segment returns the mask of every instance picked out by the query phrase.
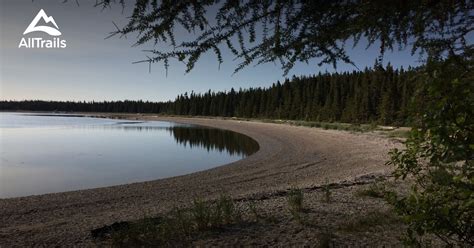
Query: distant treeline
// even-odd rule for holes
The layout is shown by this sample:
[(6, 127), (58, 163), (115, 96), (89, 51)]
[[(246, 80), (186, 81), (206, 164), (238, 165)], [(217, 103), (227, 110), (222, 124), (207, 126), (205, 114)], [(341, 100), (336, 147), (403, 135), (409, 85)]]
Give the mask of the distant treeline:
[(376, 122), (382, 124), (392, 124), (399, 125), (408, 124), (410, 112), (411, 100), (417, 87), (415, 78), (417, 74), (417, 70), (410, 68), (406, 69), (393, 69), (389, 64), (386, 68), (368, 69), (343, 73), (321, 73), (317, 75), (288, 78), (283, 83), (277, 82), (267, 88), (254, 88), (216, 92), (209, 91), (203, 94), (191, 92), (180, 95), (173, 101), (163, 102), (133, 101), (77, 102), (43, 101), (0, 101), (0, 110), (53, 111), (99, 112), (152, 113), (178, 115), (222, 116), (229, 117), (283, 119), (336, 122), (362, 123)]

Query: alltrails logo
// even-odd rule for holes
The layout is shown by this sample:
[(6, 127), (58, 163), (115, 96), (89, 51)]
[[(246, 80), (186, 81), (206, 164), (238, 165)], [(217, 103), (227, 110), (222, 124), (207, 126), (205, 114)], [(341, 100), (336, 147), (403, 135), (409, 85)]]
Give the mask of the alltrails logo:
[[(23, 34), (24, 35), (34, 32), (42, 32), (46, 33), (51, 36), (60, 36), (61, 33), (57, 24), (52, 16), (48, 17), (43, 9), (41, 9), (26, 29)], [(23, 37), (20, 41), (18, 48), (66, 48), (66, 40), (60, 39), (59, 37), (55, 37), (51, 39), (44, 39), (40, 37), (30, 38), (25, 38)], [(43, 20), (45, 24), (51, 23), (55, 27), (49, 26), (38, 25), (39, 20)]]

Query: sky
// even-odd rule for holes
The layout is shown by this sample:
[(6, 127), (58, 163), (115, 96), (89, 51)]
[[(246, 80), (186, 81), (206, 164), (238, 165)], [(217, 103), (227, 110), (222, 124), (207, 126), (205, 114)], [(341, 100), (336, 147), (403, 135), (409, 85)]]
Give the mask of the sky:
[[(190, 73), (185, 73), (185, 66), (171, 61), (167, 75), (162, 64), (153, 64), (150, 71), (147, 63), (132, 64), (133, 62), (145, 59), (147, 54), (141, 51), (152, 46), (132, 47), (135, 37), (105, 39), (111, 31), (115, 30), (113, 22), (123, 26), (127, 21), (127, 15), (131, 10), (131, 6), (126, 7), (124, 11), (117, 5), (105, 10), (93, 6), (96, 0), (79, 0), (79, 6), (72, 0), (66, 3), (61, 0), (0, 0), (0, 100), (24, 100), (28, 99), (88, 101), (134, 100), (164, 101), (173, 99), (179, 94), (186, 92), (205, 92), (210, 89), (217, 91), (253, 87), (267, 87), (278, 80), (283, 81), (285, 77), (279, 65), (266, 64), (255, 67), (251, 66), (233, 75), (237, 64), (228, 50), (224, 52), (224, 63), (219, 67), (214, 55), (210, 53), (202, 57)], [(47, 33), (35, 32), (24, 35), (22, 34), (41, 8), (48, 16), (52, 15), (62, 35), (58, 37), (67, 41), (67, 47), (62, 49), (17, 48), (22, 37), (48, 37)], [(339, 63), (336, 70), (330, 65), (317, 66), (317, 61), (310, 61), (309, 64), (299, 63), (290, 71), (287, 77), (314, 74), (321, 72), (339, 72), (356, 70), (355, 66)], [(358, 68), (371, 67), (379, 53), (377, 45), (366, 49), (366, 44), (362, 43), (348, 53)], [(386, 54), (383, 60), (397, 67), (419, 66), (419, 55), (412, 56), (408, 49)], [(159, 43), (155, 49), (161, 49)]]

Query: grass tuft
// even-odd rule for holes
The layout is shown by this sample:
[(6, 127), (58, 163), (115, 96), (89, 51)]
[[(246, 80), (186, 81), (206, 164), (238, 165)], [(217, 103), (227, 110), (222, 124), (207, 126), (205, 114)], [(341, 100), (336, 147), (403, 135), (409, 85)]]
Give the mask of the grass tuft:
[(102, 240), (110, 237), (108, 241), (111, 243), (111, 246), (130, 247), (167, 246), (172, 247), (189, 245), (192, 239), (193, 235), (201, 234), (222, 228), (227, 225), (237, 224), (242, 222), (241, 213), (229, 195), (221, 195), (215, 202), (211, 203), (199, 198), (194, 200), (191, 207), (186, 209), (182, 208), (176, 208), (162, 217), (156, 218), (146, 218), (124, 224), (116, 225), (113, 228), (109, 227), (100, 228), (92, 231), (93, 236)]
[(367, 188), (356, 191), (355, 195), (361, 197), (383, 198), (385, 197), (387, 192), (386, 186), (384, 183), (378, 182), (376, 182), (372, 184)]
[(300, 222), (302, 221), (301, 214), (303, 210), (303, 208), (304, 194), (302, 190), (297, 188), (293, 188), (289, 190), (287, 201), (288, 199), (288, 204), (289, 210), (294, 219)]
[(301, 212), (303, 209), (303, 205), (304, 195), (302, 190), (297, 188), (294, 188), (290, 190), (288, 194), (288, 202), (290, 210), (291, 211)]
[(194, 199), (193, 204), (190, 210), (190, 212), (192, 216), (193, 223), (197, 230), (203, 230), (207, 229), (210, 225), (211, 219), (211, 212), (210, 205), (203, 200), (199, 198), (195, 198), (197, 199)]
[(324, 199), (326, 203), (330, 203), (331, 199), (332, 192), (330, 190), (330, 186), (329, 181), (330, 180), (326, 179), (326, 182), (324, 186), (323, 185)]

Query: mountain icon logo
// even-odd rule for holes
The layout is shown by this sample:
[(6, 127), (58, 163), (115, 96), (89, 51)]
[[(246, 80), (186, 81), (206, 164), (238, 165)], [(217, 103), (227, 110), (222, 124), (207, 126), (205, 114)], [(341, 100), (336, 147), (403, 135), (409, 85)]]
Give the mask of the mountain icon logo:
[[(44, 32), (52, 36), (59, 36), (62, 34), (61, 33), (58, 26), (55, 21), (53, 17), (51, 16), (48, 17), (44, 10), (42, 9), (41, 9), (26, 29), (23, 34), (24, 35), (33, 32), (39, 31)], [(40, 20), (41, 18), (46, 23), (51, 23), (55, 26), (54, 27), (46, 26), (37, 26), (37, 25)]]

